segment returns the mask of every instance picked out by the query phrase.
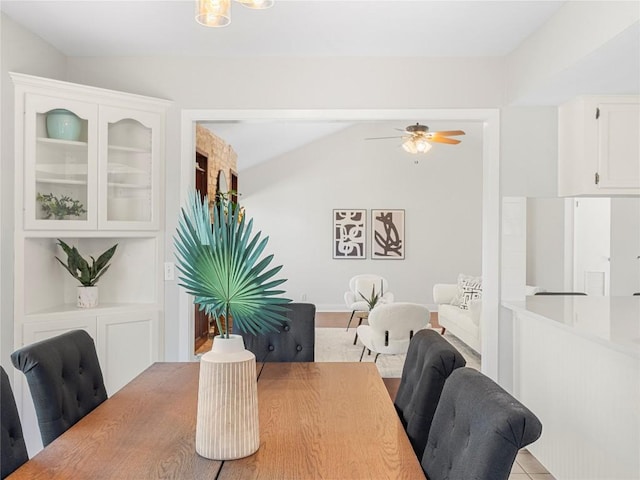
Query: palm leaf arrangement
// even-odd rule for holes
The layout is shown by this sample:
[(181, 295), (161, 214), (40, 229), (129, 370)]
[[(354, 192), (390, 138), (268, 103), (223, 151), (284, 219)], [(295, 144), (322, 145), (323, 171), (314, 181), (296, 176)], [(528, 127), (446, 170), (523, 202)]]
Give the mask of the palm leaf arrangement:
[(229, 338), (228, 322), (221, 323), (220, 318), (231, 319), (240, 330), (256, 334), (275, 330), (285, 319), (283, 313), (289, 310), (286, 305), (292, 301), (281, 296), (285, 291), (275, 289), (287, 279), (273, 279), (283, 266), (267, 269), (273, 258), (273, 254), (260, 259), (269, 238), (260, 239), (261, 231), (252, 236), (253, 220), (247, 222), (242, 210), (218, 201), (213, 208), (213, 226), (211, 221), (207, 197), (202, 200), (197, 192), (191, 192), (186, 209), (182, 209), (175, 240), (181, 285), (194, 297), (194, 302), (209, 315), (214, 317), (222, 337)]

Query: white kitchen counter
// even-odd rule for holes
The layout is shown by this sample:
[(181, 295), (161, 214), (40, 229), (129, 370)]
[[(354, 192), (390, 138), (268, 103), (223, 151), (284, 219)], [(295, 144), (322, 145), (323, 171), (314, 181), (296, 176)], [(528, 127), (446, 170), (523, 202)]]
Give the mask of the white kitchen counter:
[(525, 313), (530, 317), (543, 322), (553, 322), (558, 328), (562, 328), (582, 337), (595, 341), (636, 358), (640, 358), (640, 296), (616, 297), (584, 296), (551, 296), (540, 295), (527, 297), (524, 301), (514, 301), (504, 302), (504, 306), (516, 312)]
[(503, 306), (513, 311), (513, 394), (538, 416), (543, 425), (542, 436), (528, 448), (558, 480), (581, 480), (640, 479), (640, 347), (640, 297), (550, 296), (533, 296), (521, 301), (504, 302)]

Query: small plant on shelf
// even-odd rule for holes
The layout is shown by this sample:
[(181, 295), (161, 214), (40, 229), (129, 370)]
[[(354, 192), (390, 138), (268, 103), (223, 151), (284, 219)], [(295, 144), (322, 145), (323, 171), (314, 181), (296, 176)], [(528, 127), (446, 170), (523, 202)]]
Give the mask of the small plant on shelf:
[(67, 262), (66, 264), (56, 256), (56, 258), (67, 271), (85, 287), (95, 286), (100, 277), (107, 271), (110, 265), (108, 265), (116, 250), (118, 244), (116, 244), (100, 255), (97, 260), (90, 256), (91, 264), (83, 258), (75, 246), (71, 247), (62, 240), (58, 239), (58, 244), (64, 251), (67, 255)]
[(80, 216), (86, 212), (86, 210), (81, 202), (63, 194), (60, 199), (51, 193), (45, 194), (37, 193), (36, 200), (40, 203), (46, 219), (53, 217), (57, 220), (61, 220), (68, 216)]

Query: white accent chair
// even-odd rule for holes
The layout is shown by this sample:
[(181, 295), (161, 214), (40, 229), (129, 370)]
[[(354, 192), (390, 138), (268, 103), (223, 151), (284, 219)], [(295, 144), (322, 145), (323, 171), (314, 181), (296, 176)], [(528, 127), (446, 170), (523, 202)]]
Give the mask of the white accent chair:
[[(378, 303), (392, 303), (394, 300), (394, 295), (388, 289), (388, 283), (386, 279), (378, 275), (372, 274), (361, 274), (351, 278), (349, 282), (349, 291), (345, 292), (344, 297), (347, 306), (351, 311), (351, 315), (347, 327), (347, 332), (356, 312), (366, 312), (370, 310), (368, 304), (360, 295), (360, 293), (368, 298), (371, 294), (373, 287), (378, 294), (383, 293)], [(360, 317), (360, 325), (362, 321)]]
[(430, 315), (428, 308), (422, 305), (413, 303), (398, 302), (377, 306), (369, 312), (368, 325), (361, 325), (357, 327), (357, 335), (364, 346), (360, 359), (362, 360), (365, 350), (376, 353), (375, 362), (380, 354), (406, 354), (413, 334), (427, 327)]

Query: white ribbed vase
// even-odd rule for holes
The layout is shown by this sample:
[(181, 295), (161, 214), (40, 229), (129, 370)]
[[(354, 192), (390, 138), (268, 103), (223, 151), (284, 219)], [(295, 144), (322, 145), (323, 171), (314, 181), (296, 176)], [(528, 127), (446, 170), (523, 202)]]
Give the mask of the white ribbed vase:
[(256, 452), (259, 446), (259, 435), (256, 366), (255, 355), (244, 348), (243, 338), (239, 335), (230, 335), (229, 339), (215, 337), (211, 351), (204, 354), (201, 358), (200, 366), (196, 432), (196, 452), (206, 458), (218, 460), (230, 460), (248, 456)]

